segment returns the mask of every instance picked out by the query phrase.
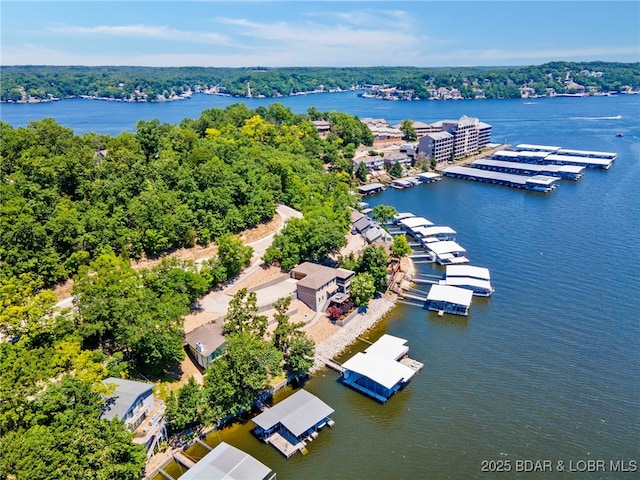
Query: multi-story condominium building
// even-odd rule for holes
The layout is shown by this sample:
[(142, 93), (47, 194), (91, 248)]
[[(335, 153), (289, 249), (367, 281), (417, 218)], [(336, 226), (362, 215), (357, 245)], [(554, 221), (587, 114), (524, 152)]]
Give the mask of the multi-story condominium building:
[(483, 122), (478, 122), (478, 149), (481, 150), (487, 146), (490, 143), (492, 127), (488, 124)]
[[(460, 159), (475, 154), (490, 143), (491, 126), (472, 117), (463, 116), (458, 120), (443, 120), (430, 124), (437, 129), (438, 133), (431, 133), (420, 139), (418, 149), (420, 157), (435, 158), (437, 162)], [(439, 133), (448, 133), (450, 137), (443, 135)]]
[(418, 147), (419, 155), (431, 159), (435, 159), (436, 163), (445, 162), (451, 160), (454, 146), (454, 136), (447, 132), (437, 132), (435, 133), (430, 133), (420, 138)]

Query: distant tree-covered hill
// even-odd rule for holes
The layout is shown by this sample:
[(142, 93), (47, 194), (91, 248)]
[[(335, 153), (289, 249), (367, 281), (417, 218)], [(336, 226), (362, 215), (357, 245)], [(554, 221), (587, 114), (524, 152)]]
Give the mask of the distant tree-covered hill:
[(330, 67), (306, 68), (302, 67), (284, 68), (135, 67), (33, 66), (4, 66), (0, 74), (0, 100), (5, 102), (86, 96), (128, 101), (162, 101), (203, 91), (239, 96), (280, 97), (302, 92), (344, 90), (355, 88), (369, 90), (371, 96), (401, 98), (518, 98), (526, 88), (529, 95), (548, 95), (583, 91), (587, 93), (618, 91), (640, 87), (640, 63), (584, 62), (552, 62), (541, 65), (517, 67), (457, 67), (435, 68), (399, 67), (334, 68)]

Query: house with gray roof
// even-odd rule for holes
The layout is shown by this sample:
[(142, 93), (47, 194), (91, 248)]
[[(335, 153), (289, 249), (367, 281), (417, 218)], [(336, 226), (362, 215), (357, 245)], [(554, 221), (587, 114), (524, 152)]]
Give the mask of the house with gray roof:
[(304, 262), (291, 270), (290, 277), (298, 281), (296, 286), (297, 298), (314, 310), (319, 312), (324, 310), (329, 304), (333, 295), (338, 294), (348, 294), (351, 281), (355, 275), (353, 271), (340, 268), (333, 268), (309, 262)]
[(114, 389), (107, 395), (103, 408), (102, 418), (106, 420), (117, 418), (124, 420), (125, 424), (135, 435), (133, 443), (146, 445), (148, 457), (153, 456), (159, 441), (167, 438), (164, 415), (165, 409), (164, 402), (154, 400), (152, 391), (154, 384), (112, 377), (108, 377), (102, 383)]
[(220, 355), (226, 342), (222, 332), (222, 319), (205, 324), (197, 328), (186, 334), (185, 340), (193, 357), (204, 370)]

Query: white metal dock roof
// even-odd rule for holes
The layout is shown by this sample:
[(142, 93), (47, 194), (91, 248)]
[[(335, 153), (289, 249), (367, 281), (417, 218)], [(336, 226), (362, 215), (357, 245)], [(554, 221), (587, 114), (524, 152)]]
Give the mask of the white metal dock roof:
[(437, 255), (440, 255), (450, 253), (459, 252), (463, 253), (467, 251), (455, 241), (441, 241), (427, 244), (427, 248)]
[(408, 228), (413, 229), (417, 227), (426, 226), (430, 226), (434, 224), (423, 217), (417, 217), (413, 217), (403, 218), (398, 221), (399, 224), (403, 225)]
[(447, 226), (426, 226), (424, 227), (418, 227), (412, 230), (417, 234), (426, 237), (437, 235), (454, 235), (458, 232)]
[(271, 471), (271, 469), (243, 451), (222, 441), (218, 446), (213, 449), (185, 473), (180, 478), (184, 480), (261, 480), (267, 477)]
[(427, 179), (432, 179), (441, 177), (441, 175), (431, 172), (425, 172), (417, 174), (417, 177)]
[(519, 151), (505, 150), (501, 150), (493, 153), (493, 157), (514, 158), (524, 158), (538, 160), (545, 158), (551, 152), (543, 151), (545, 152), (535, 151)]
[[(532, 164), (516, 162), (488, 159), (480, 159), (472, 162), (472, 165), (477, 165), (490, 166), (502, 168), (507, 168), (516, 170), (542, 172), (564, 172), (576, 174), (583, 172), (585, 167), (576, 165), (561, 165), (539, 164)], [(541, 153), (539, 152), (531, 152), (534, 153)], [(544, 157), (548, 156), (546, 153)]]
[(412, 213), (408, 212), (402, 212), (394, 215), (393, 218), (397, 221), (399, 221), (403, 219), (415, 217), (416, 216)]
[(473, 291), (466, 289), (453, 286), (433, 284), (427, 296), (427, 301), (443, 301), (452, 304), (461, 305), (469, 307), (472, 301)]
[(488, 268), (475, 266), (465, 265), (453, 266), (455, 265), (446, 266), (446, 278), (460, 276), (477, 278), (486, 280), (490, 280), (490, 272)]
[(446, 285), (462, 287), (468, 286), (471, 287), (475, 287), (487, 290), (493, 290), (490, 281), (471, 277), (455, 276), (457, 277), (448, 277), (440, 282), (441, 285)]
[(407, 340), (387, 334), (384, 335), (364, 351), (368, 354), (373, 354), (384, 358), (388, 358), (395, 361), (397, 360), (407, 353), (409, 349), (406, 345)]
[(300, 390), (252, 419), (255, 424), (266, 430), (280, 423), (297, 437), (330, 415), (335, 411), (332, 408), (317, 397), (303, 389)]
[(547, 185), (549, 185), (559, 180), (557, 177), (548, 177), (539, 175), (531, 176), (520, 175), (479, 169), (475, 168), (458, 166), (454, 166), (446, 168), (445, 173), (449, 173), (471, 177), (509, 182), (513, 184), (524, 185), (528, 183), (541, 183)]
[(519, 144), (514, 148), (523, 150), (540, 151), (556, 152), (556, 151), (560, 150), (561, 147), (555, 146), (550, 146), (531, 144)]
[(591, 151), (582, 150), (566, 149), (561, 149), (556, 153), (561, 154), (581, 156), (585, 156), (597, 158), (612, 159), (616, 159), (617, 153), (613, 152)]
[(599, 158), (593, 158), (581, 156), (553, 154), (552, 154), (545, 157), (544, 162), (557, 162), (570, 163), (579, 165), (584, 164), (592, 165), (601, 166), (608, 168), (611, 164), (613, 160), (609, 159)]
[(344, 368), (364, 376), (370, 379), (386, 388), (390, 389), (399, 382), (406, 382), (415, 374), (414, 370), (392, 359), (379, 356), (375, 354), (359, 352), (347, 361), (342, 364)]

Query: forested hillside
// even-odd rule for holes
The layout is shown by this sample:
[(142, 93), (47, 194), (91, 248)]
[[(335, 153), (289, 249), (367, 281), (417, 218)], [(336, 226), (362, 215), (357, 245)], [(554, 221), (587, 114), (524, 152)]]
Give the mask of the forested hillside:
[[(131, 443), (131, 436), (121, 420), (100, 420), (105, 389), (101, 382), (106, 377), (161, 379), (184, 359), (183, 315), (189, 312), (197, 298), (243, 270), (253, 251), (232, 235), (273, 218), (277, 203), (285, 203), (302, 211), (305, 217), (296, 222), (297, 258), (322, 258), (342, 245), (349, 223), (348, 207), (356, 201), (351, 192), (352, 155), (357, 145), (372, 143), (371, 132), (353, 116), (334, 112), (311, 112), (314, 117), (332, 121), (332, 133), (325, 139), (320, 138), (308, 115), (296, 115), (278, 103), (255, 111), (237, 103), (224, 109), (205, 110), (199, 118), (173, 125), (152, 121), (138, 121), (135, 132), (114, 136), (87, 134), (79, 136), (48, 118), (19, 128), (0, 123), (0, 433), (0, 478), (80, 479), (85, 478), (138, 479), (146, 460), (143, 449)], [(274, 375), (305, 373), (314, 347), (285, 316), (289, 304), (281, 304), (274, 339), (265, 339), (262, 317), (256, 315), (252, 295), (243, 291), (225, 324), (228, 346), (224, 362), (215, 362), (204, 389), (191, 394), (189, 384), (168, 402), (172, 429), (202, 421), (215, 422), (244, 408)], [(153, 269), (133, 270), (129, 259), (162, 255), (174, 248), (216, 243), (218, 253), (198, 267), (192, 262), (165, 259)], [(74, 279), (74, 309), (59, 311), (51, 286), (70, 277)], [(260, 357), (270, 361), (251, 366), (248, 359)], [(188, 409), (198, 394), (197, 417)]]
[(485, 98), (515, 98), (520, 96), (519, 87), (533, 88), (538, 95), (547, 95), (550, 87), (557, 93), (572, 92), (578, 85), (588, 90), (590, 86), (600, 92), (618, 91), (625, 86), (640, 87), (640, 63), (588, 62), (552, 62), (543, 65), (516, 67), (457, 67), (435, 68), (402, 67), (320, 68), (223, 68), (201, 67), (107, 67), (56, 66), (6, 66), (2, 68), (0, 80), (0, 101), (16, 101), (85, 96), (132, 101), (161, 101), (189, 93), (207, 90), (234, 96), (253, 96), (276, 97), (317, 90), (326, 91), (337, 89), (363, 88), (374, 85), (410, 91), (413, 97), (429, 98), (431, 90), (440, 88), (457, 89), (462, 98), (476, 98), (480, 94)]

